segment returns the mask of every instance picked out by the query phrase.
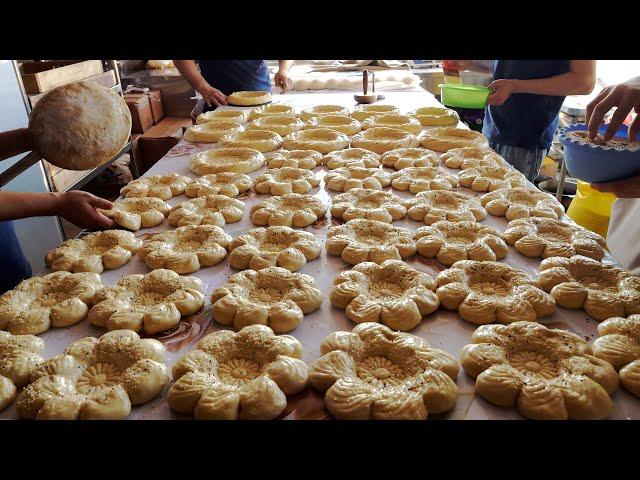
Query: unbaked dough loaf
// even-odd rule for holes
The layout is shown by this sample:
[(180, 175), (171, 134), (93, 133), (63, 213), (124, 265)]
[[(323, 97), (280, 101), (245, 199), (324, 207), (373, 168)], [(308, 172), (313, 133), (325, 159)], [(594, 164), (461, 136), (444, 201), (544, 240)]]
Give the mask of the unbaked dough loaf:
[(243, 131), (245, 127), (234, 121), (222, 119), (214, 119), (207, 122), (194, 125), (188, 128), (184, 134), (184, 139), (191, 142), (198, 143), (215, 143), (219, 141), (221, 137)]
[(282, 150), (277, 152), (267, 160), (267, 165), (269, 169), (276, 168), (288, 167), (295, 168), (299, 168), (311, 170), (313, 169), (322, 163), (323, 157), (321, 153), (313, 150)]
[(361, 123), (347, 115), (328, 114), (326, 115), (320, 115), (309, 119), (306, 125), (306, 128), (328, 128), (333, 129), (348, 135), (354, 135), (362, 130)]
[(332, 152), (323, 157), (323, 163), (331, 170), (343, 167), (353, 167), (376, 168), (380, 166), (380, 157), (377, 153), (361, 148), (348, 148), (348, 149)]
[(192, 159), (189, 167), (191, 171), (198, 175), (214, 174), (226, 172), (245, 173), (249, 173), (258, 169), (264, 165), (265, 159), (264, 155), (258, 150), (250, 148), (219, 148), (197, 153)]
[(127, 198), (115, 201), (111, 210), (97, 209), (106, 216), (113, 219), (115, 223), (131, 231), (136, 231), (142, 228), (150, 228), (161, 224), (164, 220), (166, 214), (171, 210), (171, 206), (161, 199), (153, 197), (145, 197), (141, 198)]
[(341, 105), (315, 105), (315, 106), (307, 108), (301, 111), (300, 116), (301, 120), (306, 122), (312, 118), (321, 115), (331, 114), (344, 115), (349, 115), (349, 110)]
[(421, 131), (422, 127), (419, 121), (414, 118), (408, 116), (396, 114), (384, 114), (378, 115), (371, 116), (364, 120), (361, 127), (366, 130), (367, 129), (377, 127), (385, 127), (399, 129), (413, 134), (417, 134)]
[(515, 188), (501, 188), (485, 194), (480, 199), (481, 204), (486, 208), (487, 212), (495, 216), (503, 216), (508, 220), (531, 217), (544, 217), (558, 219), (564, 214), (564, 207), (552, 194), (542, 191), (536, 188), (522, 187)]
[(431, 190), (451, 190), (458, 186), (458, 177), (449, 173), (446, 169), (442, 169), (438, 167), (430, 167), (408, 167), (393, 173), (391, 176), (391, 184), (393, 188), (402, 191), (408, 191), (414, 194), (424, 191)]
[(226, 223), (234, 223), (239, 221), (242, 217), (244, 209), (244, 204), (242, 201), (222, 195), (214, 194), (195, 198), (173, 206), (167, 217), (170, 224), (174, 226), (199, 225), (214, 225), (222, 228)]
[(468, 147), (450, 149), (441, 155), (442, 162), (449, 168), (458, 169), (466, 169), (481, 166), (485, 166), (489, 167), (500, 166), (507, 167), (509, 164), (498, 154), (490, 148)]
[(301, 228), (310, 225), (325, 215), (328, 207), (321, 199), (315, 196), (292, 193), (279, 196), (275, 196), (255, 205), (251, 209), (251, 219), (254, 224), (261, 226), (265, 225), (276, 226), (281, 225)]
[(155, 197), (166, 200), (184, 193), (187, 186), (193, 180), (189, 177), (175, 173), (168, 174), (146, 176), (132, 181), (120, 190), (120, 194), (125, 198), (136, 197)]
[(197, 116), (196, 120), (196, 124), (201, 124), (206, 123), (210, 121), (221, 119), (233, 121), (240, 124), (245, 122), (248, 116), (248, 112), (245, 110), (236, 109), (230, 110), (223, 110), (218, 109), (203, 113)]
[(282, 147), (287, 150), (313, 150), (325, 154), (335, 151), (344, 149), (349, 147), (349, 139), (347, 135), (332, 129), (324, 128), (317, 128), (313, 129), (303, 130), (290, 134), (283, 140)]
[(243, 106), (254, 106), (266, 104), (271, 101), (271, 94), (267, 91), (237, 91), (227, 96), (228, 105)]
[(254, 120), (266, 116), (281, 116), (285, 115), (290, 116), (297, 116), (295, 109), (290, 105), (277, 103), (273, 103), (252, 109), (249, 115), (249, 120)]
[(44, 360), (42, 356), (44, 349), (44, 341), (33, 335), (13, 335), (7, 332), (0, 331), (0, 413), (4, 410), (12, 403), (16, 396), (17, 391), (29, 383), (32, 373)]
[(389, 172), (378, 168), (366, 168), (349, 166), (335, 169), (328, 172), (325, 178), (325, 184), (328, 189), (341, 192), (345, 192), (355, 188), (366, 188), (370, 189), (381, 190), (391, 184), (391, 176)]
[(416, 136), (403, 130), (395, 128), (381, 127), (372, 127), (352, 137), (351, 144), (353, 147), (367, 149), (379, 154), (382, 154), (391, 150), (407, 147), (417, 147), (419, 143)]
[(281, 195), (289, 193), (296, 193), (305, 194), (309, 192), (320, 184), (320, 180), (311, 170), (287, 167), (272, 169), (263, 174), (258, 176), (253, 179), (253, 189), (258, 193), (277, 195)]
[(421, 107), (410, 112), (410, 115), (415, 118), (424, 126), (453, 126), (457, 125), (459, 121), (459, 117), (457, 111), (441, 107)]
[(398, 148), (384, 153), (381, 158), (382, 164), (389, 167), (392, 167), (396, 170), (400, 170), (411, 167), (430, 167), (439, 165), (440, 161), (438, 154), (429, 150), (422, 148)]
[(528, 186), (527, 180), (523, 174), (510, 167), (505, 167), (497, 166), (478, 166), (462, 170), (458, 175), (458, 178), (461, 186), (465, 187), (478, 192), (494, 191), (500, 188), (514, 188), (518, 187), (523, 188)]
[(417, 221), (423, 221), (429, 225), (441, 220), (447, 220), (456, 222), (461, 221), (480, 221), (486, 218), (487, 213), (480, 203), (478, 198), (458, 191), (438, 190), (418, 192), (415, 197), (406, 201), (407, 213), (408, 217)]
[(368, 118), (375, 115), (390, 114), (401, 114), (398, 108), (392, 105), (380, 104), (367, 104), (365, 105), (359, 105), (355, 108), (351, 114), (351, 116), (361, 122), (365, 121)]
[(217, 194), (224, 195), (230, 197), (236, 197), (241, 193), (250, 189), (252, 184), (251, 178), (247, 175), (240, 173), (224, 172), (222, 173), (204, 175), (199, 178), (188, 185), (185, 191), (186, 196), (193, 198)]
[(269, 152), (277, 149), (282, 146), (283, 138), (278, 134), (269, 130), (252, 129), (222, 136), (219, 140), (219, 144), (223, 147), (228, 148), (240, 148), (253, 149), (262, 152)]
[(294, 116), (288, 116), (284, 115), (282, 116), (271, 115), (267, 116), (263, 116), (249, 122), (247, 126), (247, 130), (266, 130), (274, 132), (283, 137), (289, 134), (303, 129), (305, 126), (304, 122)]
[(333, 197), (331, 211), (332, 217), (343, 219), (346, 221), (358, 218), (381, 221), (387, 223), (401, 219), (406, 215), (406, 209), (404, 200), (391, 193), (373, 189), (354, 188), (345, 193), (339, 194)]
[(488, 148), (488, 139), (481, 133), (473, 130), (461, 129), (454, 127), (436, 127), (425, 131), (420, 138), (420, 144), (424, 147), (439, 152), (446, 152), (452, 149), (466, 147), (471, 147)]

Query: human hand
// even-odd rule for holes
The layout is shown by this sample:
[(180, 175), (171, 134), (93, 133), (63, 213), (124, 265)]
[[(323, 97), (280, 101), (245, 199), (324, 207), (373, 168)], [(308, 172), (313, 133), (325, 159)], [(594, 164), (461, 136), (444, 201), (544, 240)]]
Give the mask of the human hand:
[(113, 220), (107, 217), (96, 209), (99, 208), (110, 210), (113, 206), (112, 202), (83, 191), (75, 190), (57, 194), (57, 198), (54, 207), (55, 214), (64, 218), (79, 227), (84, 228), (108, 229), (116, 226)]
[(214, 106), (227, 105), (227, 97), (219, 90), (206, 83), (206, 84), (196, 90), (201, 94), (205, 103), (209, 106), (216, 105)]
[(509, 79), (501, 79), (493, 81), (488, 87), (488, 88), (492, 90), (488, 98), (487, 103), (491, 105), (500, 105), (504, 104), (507, 100), (515, 91), (515, 84), (513, 80)]
[(622, 180), (603, 183), (593, 183), (590, 185), (598, 191), (612, 193), (619, 198), (640, 198), (640, 176), (634, 176)]
[(628, 137), (632, 142), (640, 129), (640, 77), (635, 77), (625, 82), (604, 88), (588, 105), (586, 109), (586, 122), (588, 127), (589, 137), (592, 141), (596, 136), (599, 128), (603, 121), (605, 115), (613, 106), (617, 107), (612, 117), (608, 127), (604, 135), (604, 141), (608, 141), (613, 137), (632, 109), (634, 109), (637, 115), (629, 127), (628, 132)]
[(279, 70), (275, 75), (274, 79), (275, 85), (281, 88), (283, 93), (284, 93), (293, 88), (293, 81), (288, 76), (286, 72)]

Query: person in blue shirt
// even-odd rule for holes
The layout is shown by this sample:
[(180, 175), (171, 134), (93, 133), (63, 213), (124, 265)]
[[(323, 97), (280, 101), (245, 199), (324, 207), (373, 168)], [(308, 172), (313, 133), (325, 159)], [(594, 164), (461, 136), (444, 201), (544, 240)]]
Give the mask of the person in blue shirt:
[[(47, 192), (22, 192), (0, 191), (0, 249), (0, 294), (12, 289), (22, 280), (31, 277), (32, 270), (19, 244), (12, 220), (36, 216), (59, 215), (79, 227), (105, 229), (116, 227), (113, 221), (96, 210), (96, 208), (111, 209), (113, 204), (107, 200), (95, 196), (87, 192), (79, 191), (71, 191), (63, 193)], [(31, 150), (32, 146), (28, 130), (26, 128), (0, 133), (0, 161)], [(44, 236), (48, 232), (39, 232)]]
[(493, 73), (493, 81), (489, 86), (492, 91), (488, 98), (482, 133), (488, 138), (491, 147), (522, 173), (532, 182), (536, 179), (541, 163), (551, 146), (558, 122), (559, 111), (567, 95), (588, 95), (595, 86), (595, 60), (455, 60), (455, 66), (460, 70), (468, 70)]
[[(199, 60), (200, 72), (197, 67), (194, 60), (173, 60), (174, 64), (183, 76), (196, 91), (200, 93), (204, 101), (203, 112), (213, 110), (219, 106), (227, 104), (227, 96), (237, 91), (271, 91), (271, 85), (268, 68), (265, 60)], [(287, 76), (293, 60), (279, 60), (279, 69), (274, 78), (275, 84), (285, 92), (292, 87), (292, 80)]]

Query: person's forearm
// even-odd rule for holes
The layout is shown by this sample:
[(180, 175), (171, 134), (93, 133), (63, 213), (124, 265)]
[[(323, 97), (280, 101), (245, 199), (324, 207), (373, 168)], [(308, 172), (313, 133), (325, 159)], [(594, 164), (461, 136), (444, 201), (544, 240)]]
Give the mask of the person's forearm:
[(204, 78), (199, 71), (194, 61), (192, 60), (173, 60), (174, 64), (178, 70), (181, 74), (194, 89), (200, 91), (204, 87), (208, 85), (207, 81)]
[(0, 161), (31, 150), (33, 149), (29, 133), (27, 128), (22, 128), (14, 130), (0, 133)]
[(0, 221), (14, 220), (28, 217), (57, 215), (60, 199), (60, 194), (52, 192), (20, 192), (0, 191)]
[(278, 60), (279, 64), (279, 71), (283, 73), (287, 73), (293, 64), (295, 60)]
[(541, 79), (520, 80), (520, 79), (513, 80), (514, 88), (513, 93), (523, 93), (556, 96), (579, 95), (587, 95), (594, 89), (594, 80), (572, 72), (568, 72), (557, 76)]

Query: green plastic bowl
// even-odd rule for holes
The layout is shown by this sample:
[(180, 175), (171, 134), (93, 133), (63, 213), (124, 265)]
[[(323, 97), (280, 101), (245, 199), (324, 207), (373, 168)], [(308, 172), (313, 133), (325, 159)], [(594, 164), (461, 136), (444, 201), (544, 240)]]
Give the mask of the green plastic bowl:
[(491, 91), (489, 88), (483, 86), (456, 84), (440, 84), (441, 94), (441, 101), (445, 106), (454, 107), (476, 109), (482, 109), (486, 107), (488, 97)]

